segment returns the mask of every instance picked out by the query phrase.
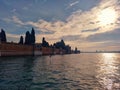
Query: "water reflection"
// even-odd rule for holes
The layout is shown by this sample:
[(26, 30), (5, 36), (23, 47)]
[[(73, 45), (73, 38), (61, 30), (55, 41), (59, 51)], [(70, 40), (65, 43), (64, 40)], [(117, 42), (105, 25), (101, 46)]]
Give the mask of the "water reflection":
[(100, 69), (98, 71), (99, 74), (98, 75), (99, 81), (103, 87), (107, 90), (109, 90), (120, 89), (120, 88), (119, 84), (120, 86), (119, 82), (116, 81), (118, 80), (117, 73), (118, 67), (116, 65), (117, 59), (117, 55), (114, 53), (104, 53), (102, 54), (101, 55), (101, 60), (99, 61)]
[(53, 90), (53, 89), (58, 90), (100, 90), (99, 84), (95, 76), (96, 74), (96, 63), (98, 63), (97, 59), (96, 61), (97, 55), (91, 54), (82, 54), (80, 55), (72, 55), (58, 56), (46, 57), (42, 57), (35, 60), (34, 63), (33, 71), (34, 73), (32, 82), (33, 82), (31, 89), (40, 89)]

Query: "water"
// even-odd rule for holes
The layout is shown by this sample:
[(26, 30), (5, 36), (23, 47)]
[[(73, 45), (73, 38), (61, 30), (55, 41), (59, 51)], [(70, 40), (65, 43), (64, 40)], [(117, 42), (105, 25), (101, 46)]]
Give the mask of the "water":
[(0, 90), (120, 90), (120, 54), (112, 53), (103, 53), (99, 54), (95, 53), (85, 53), (87, 54), (65, 55), (58, 55), (50, 57), (49, 56), (35, 57), (8, 57), (0, 58)]

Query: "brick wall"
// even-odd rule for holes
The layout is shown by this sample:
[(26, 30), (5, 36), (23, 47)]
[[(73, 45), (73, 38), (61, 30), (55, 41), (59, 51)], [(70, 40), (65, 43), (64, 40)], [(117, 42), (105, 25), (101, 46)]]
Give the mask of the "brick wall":
[(0, 56), (13, 56), (28, 55), (34, 55), (32, 54), (39, 55), (48, 55), (57, 54), (61, 54), (61, 50), (59, 49), (44, 47), (39, 47), (41, 48), (34, 47), (31, 45), (22, 45), (14, 43), (1, 43), (0, 46)]
[(21, 45), (13, 43), (4, 43), (0, 44), (1, 57), (2, 56), (11, 56), (24, 55), (32, 55), (33, 53), (33, 47), (28, 45)]

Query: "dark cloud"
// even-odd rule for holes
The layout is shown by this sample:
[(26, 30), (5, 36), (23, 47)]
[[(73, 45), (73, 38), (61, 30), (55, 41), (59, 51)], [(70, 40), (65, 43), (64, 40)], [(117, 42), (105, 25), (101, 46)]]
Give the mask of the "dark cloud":
[(113, 31), (104, 33), (103, 33), (92, 35), (88, 37), (87, 38), (88, 41), (94, 42), (98, 42), (99, 40), (99, 42), (104, 41), (102, 42), (107, 41), (114, 41), (115, 42), (120, 41), (120, 28)]
[(60, 37), (66, 41), (73, 41), (81, 39), (80, 35), (68, 35), (66, 36)]
[(82, 32), (95, 32), (99, 30), (99, 28), (94, 29), (84, 30), (80, 31)]

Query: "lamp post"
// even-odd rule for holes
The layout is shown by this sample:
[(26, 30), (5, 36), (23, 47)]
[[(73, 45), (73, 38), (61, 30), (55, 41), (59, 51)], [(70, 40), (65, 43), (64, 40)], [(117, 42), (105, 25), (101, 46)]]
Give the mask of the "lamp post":
[(0, 45), (1, 43), (1, 37), (0, 39)]
[(0, 39), (0, 57), (1, 55), (1, 37)]

